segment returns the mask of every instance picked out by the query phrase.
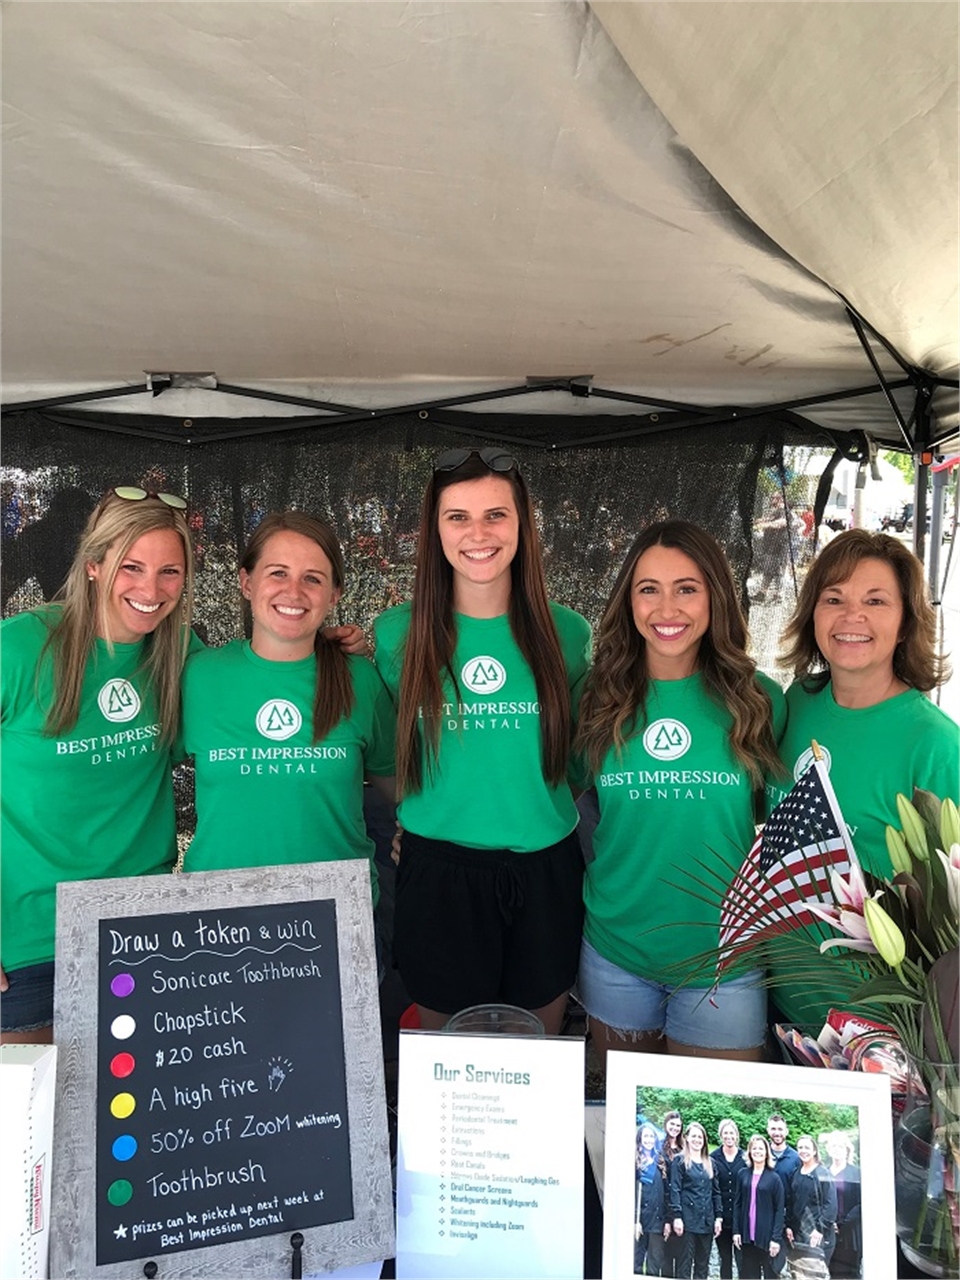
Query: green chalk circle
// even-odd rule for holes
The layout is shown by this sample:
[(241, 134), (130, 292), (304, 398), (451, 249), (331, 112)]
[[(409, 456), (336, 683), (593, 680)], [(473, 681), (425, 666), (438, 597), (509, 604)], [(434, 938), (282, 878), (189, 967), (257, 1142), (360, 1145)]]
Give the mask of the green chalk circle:
[(128, 1203), (132, 1197), (133, 1193), (133, 1189), (132, 1184), (127, 1180), (121, 1179), (113, 1182), (107, 1190), (107, 1198), (110, 1203), (115, 1206), (122, 1206)]

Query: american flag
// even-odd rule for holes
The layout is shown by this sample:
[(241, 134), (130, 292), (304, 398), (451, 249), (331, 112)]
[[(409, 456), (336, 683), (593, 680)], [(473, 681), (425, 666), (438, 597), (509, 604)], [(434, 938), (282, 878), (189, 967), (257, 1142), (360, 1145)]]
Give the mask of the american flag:
[(759, 942), (818, 920), (806, 906), (811, 900), (819, 905), (831, 904), (830, 871), (848, 876), (855, 856), (824, 761), (814, 760), (784, 799), (774, 808), (725, 895), (721, 907), (717, 980), (735, 959)]

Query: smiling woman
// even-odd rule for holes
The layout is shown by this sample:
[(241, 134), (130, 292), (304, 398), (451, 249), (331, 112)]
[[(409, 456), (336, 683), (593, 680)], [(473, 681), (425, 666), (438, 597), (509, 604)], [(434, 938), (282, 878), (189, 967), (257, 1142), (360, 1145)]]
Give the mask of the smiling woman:
[(265, 516), (249, 540), (239, 571), (240, 590), (252, 616), (252, 640), (238, 640), (192, 657), (184, 674), (182, 751), (195, 759), (197, 828), (183, 865), (189, 871), (346, 859), (369, 859), (372, 903), (378, 900), (379, 884), (363, 816), (363, 789), (365, 776), (393, 800), (394, 718), (391, 701), (371, 661), (345, 652), (334, 634), (327, 638), (321, 630), (339, 600), (346, 575), (335, 531), (323, 521), (302, 512), (289, 511)]
[(394, 953), (405, 986), (419, 1007), (421, 1027), (434, 1030), (467, 1005), (504, 1002), (535, 1010), (550, 1033), (558, 1031), (576, 968), (582, 912), (582, 856), (575, 830), (578, 815), (567, 779), (571, 730), (571, 690), (585, 670), (590, 628), (583, 617), (548, 601), (532, 502), (515, 458), (495, 447), (452, 450), (438, 458), (422, 504), (413, 602), (387, 611), (375, 622), (376, 661), (398, 706), (399, 817), (404, 829), (397, 881)]
[(774, 683), (758, 673), (746, 650), (747, 632), (732, 574), (721, 547), (711, 535), (689, 522), (676, 520), (650, 525), (630, 547), (607, 603), (598, 633), (594, 662), (581, 702), (577, 745), (598, 792), (600, 818), (585, 882), (586, 914), (577, 993), (589, 1015), (592, 1041), (603, 1062), (608, 1049), (759, 1058), (766, 1031), (766, 997), (755, 973), (723, 984), (708, 1002), (706, 989), (678, 985), (680, 965), (716, 944), (720, 910), (705, 907), (696, 877), (706, 866), (719, 876), (735, 872), (739, 851), (749, 846), (754, 830), (754, 794), (765, 772), (779, 771), (776, 742), (785, 718), (783, 695)]
[[(959, 726), (924, 695), (946, 679), (946, 665), (937, 653), (935, 615), (927, 597), (922, 564), (899, 540), (887, 534), (853, 530), (837, 535), (812, 564), (784, 636), (784, 664), (792, 669), (796, 680), (787, 693), (788, 727), (780, 750), (795, 780), (808, 763), (812, 739), (819, 743), (829, 767), (830, 779), (862, 867), (876, 876), (893, 875), (885, 838), (887, 824), (899, 828), (896, 794), (911, 796), (915, 787), (958, 800)], [(820, 1028), (831, 1005), (839, 1006), (845, 993), (833, 987), (786, 981), (788, 974), (774, 966), (777, 1004), (788, 1021)], [(768, 785), (768, 812), (784, 797), (789, 785)], [(826, 933), (818, 929), (808, 935), (818, 942)]]
[(49, 1042), (52, 1037), (56, 883), (61, 881), (159, 873), (171, 869), (176, 855), (170, 749), (178, 723), (180, 674), (188, 645), (193, 557), (182, 497), (123, 487), (108, 490), (87, 522), (66, 581), (54, 603), (2, 622), (2, 832), (3, 1042)]

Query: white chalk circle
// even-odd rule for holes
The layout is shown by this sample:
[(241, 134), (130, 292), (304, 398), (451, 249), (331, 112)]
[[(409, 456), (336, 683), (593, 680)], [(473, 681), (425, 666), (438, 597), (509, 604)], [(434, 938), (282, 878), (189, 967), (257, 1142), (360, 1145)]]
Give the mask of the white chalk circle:
[(136, 1029), (136, 1021), (131, 1015), (120, 1015), (111, 1022), (111, 1033), (113, 1037), (119, 1040), (125, 1040), (131, 1037), (134, 1033)]

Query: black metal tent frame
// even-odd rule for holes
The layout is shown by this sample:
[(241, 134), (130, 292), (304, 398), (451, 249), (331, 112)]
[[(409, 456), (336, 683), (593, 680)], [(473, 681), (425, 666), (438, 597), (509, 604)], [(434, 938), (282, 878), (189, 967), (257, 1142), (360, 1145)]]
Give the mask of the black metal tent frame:
[[(905, 452), (935, 451), (952, 433), (931, 437), (929, 404), (937, 387), (960, 389), (960, 380), (945, 378), (912, 365), (841, 296), (837, 294), (877, 379), (875, 384), (750, 407), (704, 406), (592, 386), (592, 375), (528, 377), (522, 385), (377, 408), (358, 407), (222, 382), (212, 373), (148, 373), (145, 383), (0, 405), (4, 412), (42, 410), (150, 392), (156, 398), (169, 388), (198, 388), (319, 411), (319, 415), (245, 427), (235, 426), (204, 434), (202, 441), (189, 436), (190, 419), (184, 419), (185, 433), (95, 424), (87, 418), (84, 424), (180, 444), (198, 444), (327, 425), (343, 426), (414, 414), (427, 418), (433, 411), (550, 391), (565, 391), (578, 398), (602, 399), (661, 409), (675, 416), (666, 423), (655, 413), (648, 415), (651, 430), (678, 429), (692, 425), (703, 426), (781, 413), (882, 393), (898, 426), (900, 441), (886, 447)], [(622, 441), (644, 433), (643, 425), (632, 425), (622, 431), (571, 439), (550, 448), (574, 448)], [(903, 371), (904, 377), (890, 380), (881, 369), (867, 335), (867, 329)], [(832, 438), (850, 435), (858, 444), (841, 449), (841, 456), (867, 461), (864, 433), (825, 431)], [(909, 388), (914, 390), (914, 407), (907, 420), (892, 393)], [(542, 442), (516, 438), (515, 442), (543, 448)]]

